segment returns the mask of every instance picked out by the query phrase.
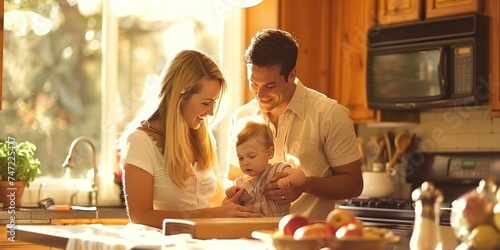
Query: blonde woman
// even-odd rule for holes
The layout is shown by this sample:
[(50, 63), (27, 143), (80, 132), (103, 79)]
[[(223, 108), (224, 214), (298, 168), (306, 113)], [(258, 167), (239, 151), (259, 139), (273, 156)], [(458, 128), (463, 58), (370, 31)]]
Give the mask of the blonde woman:
[(261, 217), (261, 215), (252, 213), (251, 209), (235, 204), (241, 193), (221, 204), (224, 190), (218, 179), (215, 141), (210, 126), (213, 117), (217, 117), (221, 106), (217, 101), (222, 100), (227, 88), (225, 79), (214, 61), (198, 51), (186, 50), (177, 54), (162, 73), (162, 84), (157, 104), (151, 115), (140, 114), (128, 127), (122, 135), (121, 164), (124, 174), (124, 187), (129, 218), (134, 223), (161, 228), (164, 218), (238, 217)]

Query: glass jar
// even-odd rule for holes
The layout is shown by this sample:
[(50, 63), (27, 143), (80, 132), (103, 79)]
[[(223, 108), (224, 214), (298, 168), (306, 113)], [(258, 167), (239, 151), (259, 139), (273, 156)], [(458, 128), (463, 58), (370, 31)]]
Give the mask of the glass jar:
[(478, 187), (462, 195), (453, 202), (450, 218), (451, 226), (458, 240), (470, 248), (477, 250), (500, 249), (500, 190), (495, 180), (491, 179), (484, 179), (480, 181)]

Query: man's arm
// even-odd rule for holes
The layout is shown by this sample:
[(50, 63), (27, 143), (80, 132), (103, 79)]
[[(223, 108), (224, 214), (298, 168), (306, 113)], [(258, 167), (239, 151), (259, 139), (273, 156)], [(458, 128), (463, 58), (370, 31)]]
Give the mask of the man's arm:
[(363, 189), (363, 182), (361, 168), (361, 160), (359, 160), (340, 166), (331, 168), (333, 171), (333, 175), (328, 177), (307, 177), (306, 183), (302, 187), (298, 188), (298, 191), (309, 193), (321, 198), (333, 200), (337, 200), (350, 198), (359, 196)]
[(266, 191), (265, 195), (269, 198), (281, 203), (294, 201), (303, 193), (309, 193), (321, 198), (332, 200), (340, 200), (359, 196), (361, 194), (363, 187), (363, 181), (361, 171), (361, 159), (341, 166), (332, 168), (333, 172), (333, 176), (325, 177), (314, 177), (310, 176), (306, 178), (305, 184), (300, 187), (286, 190), (280, 190), (278, 186), (277, 181), (287, 175), (286, 173), (277, 174), (266, 187)]

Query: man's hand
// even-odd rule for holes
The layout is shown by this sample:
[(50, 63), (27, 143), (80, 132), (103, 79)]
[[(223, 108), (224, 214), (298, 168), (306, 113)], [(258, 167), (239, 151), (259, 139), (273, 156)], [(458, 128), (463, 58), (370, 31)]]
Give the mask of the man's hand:
[(288, 176), (288, 174), (284, 173), (277, 173), (271, 180), (269, 184), (266, 184), (264, 193), (267, 198), (275, 201), (280, 204), (288, 204), (296, 200), (302, 193), (302, 191), (298, 188), (292, 188), (283, 190), (279, 188), (278, 184), (278, 180), (284, 177)]

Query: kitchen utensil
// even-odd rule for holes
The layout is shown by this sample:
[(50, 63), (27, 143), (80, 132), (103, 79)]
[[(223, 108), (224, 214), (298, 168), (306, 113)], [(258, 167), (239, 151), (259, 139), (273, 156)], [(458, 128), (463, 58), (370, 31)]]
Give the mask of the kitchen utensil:
[(373, 198), (384, 198), (390, 196), (395, 191), (393, 179), (393, 175), (389, 172), (383, 171), (385, 172), (377, 172), (374, 171), (370, 172), (363, 172), (362, 175), (364, 184), (363, 185), (363, 189), (361, 195), (362, 196)]
[(371, 171), (372, 167), (371, 166), (376, 159), (379, 154), (380, 148), (375, 136), (374, 138), (373, 135), (368, 142), (367, 141), (364, 148), (366, 157), (366, 162), (367, 170), (370, 171)]
[(365, 147), (363, 138), (359, 137), (356, 138), (357, 142), (358, 149), (360, 153), (362, 162), (362, 170), (366, 170), (367, 166), (366, 164), (366, 160)]
[(391, 159), (393, 155), (392, 148), (392, 144), (388, 133), (386, 133), (388, 132), (384, 133), (384, 138), (386, 143), (387, 155), (388, 159)]
[(389, 163), (386, 169), (386, 171), (391, 171), (396, 163), (406, 150), (407, 148), (411, 143), (415, 134), (411, 135), (408, 133), (398, 133), (395, 138), (395, 141), (396, 151), (392, 158), (391, 158)]
[(378, 140), (379, 148), (379, 152), (376, 158), (376, 161), (379, 162), (387, 162), (387, 159), (383, 159), (385, 158), (386, 150), (386, 143), (383, 137), (379, 139)]

